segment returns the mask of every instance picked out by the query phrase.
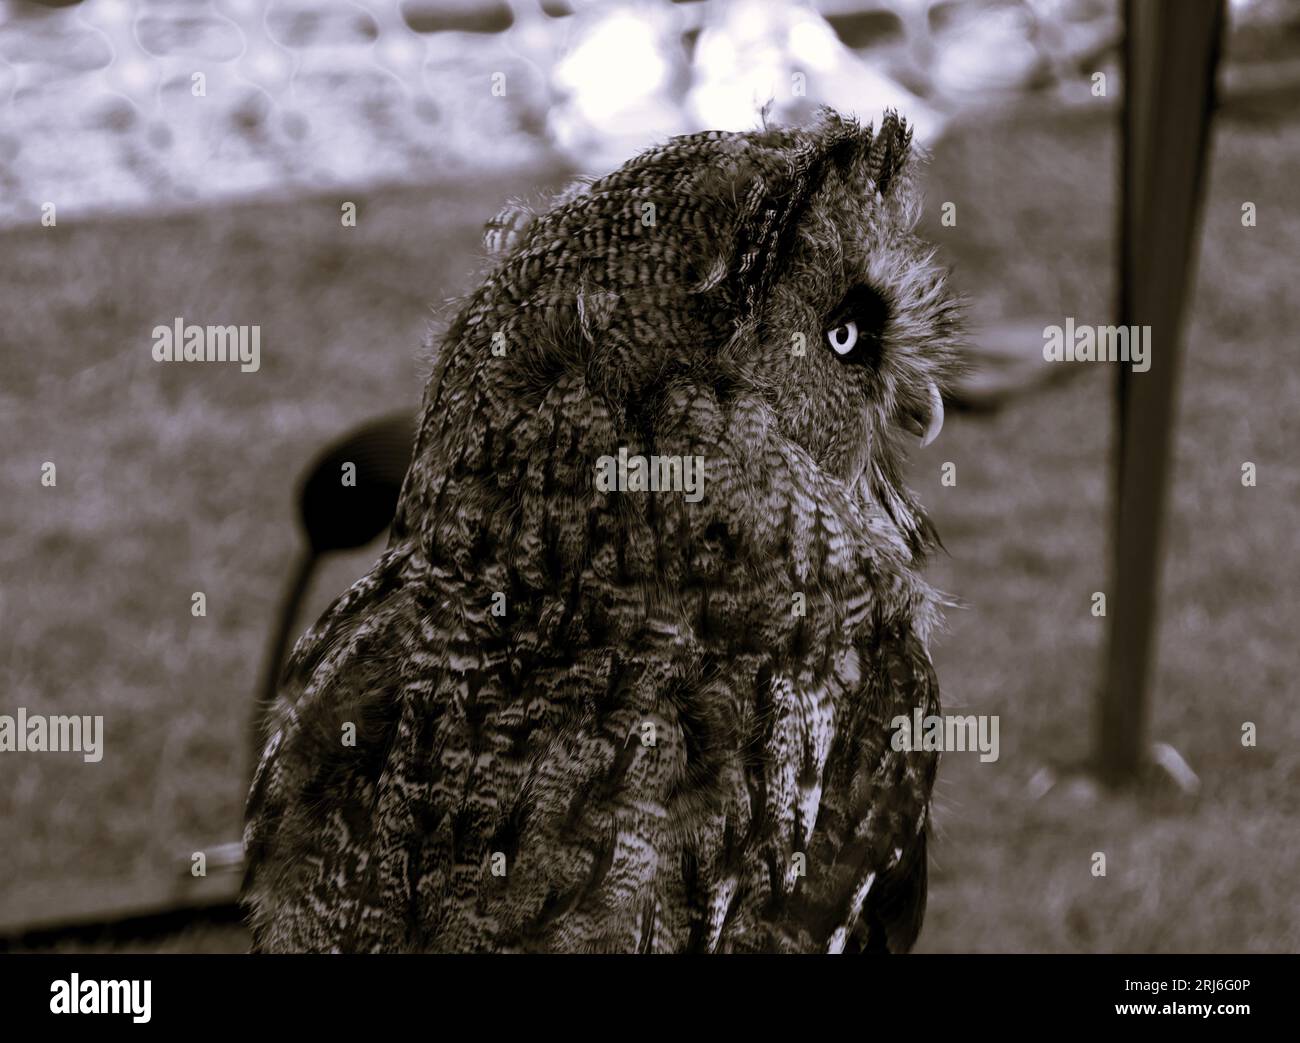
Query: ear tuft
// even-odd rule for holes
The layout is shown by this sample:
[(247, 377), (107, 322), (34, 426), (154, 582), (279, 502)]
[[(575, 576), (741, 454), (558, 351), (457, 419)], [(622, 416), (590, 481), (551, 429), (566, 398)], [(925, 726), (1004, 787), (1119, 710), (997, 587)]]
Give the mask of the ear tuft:
[(882, 196), (887, 195), (893, 182), (905, 166), (910, 153), (912, 138), (912, 129), (896, 111), (888, 110), (885, 114), (879, 131), (875, 136), (868, 155), (867, 174), (875, 182), (877, 190)]

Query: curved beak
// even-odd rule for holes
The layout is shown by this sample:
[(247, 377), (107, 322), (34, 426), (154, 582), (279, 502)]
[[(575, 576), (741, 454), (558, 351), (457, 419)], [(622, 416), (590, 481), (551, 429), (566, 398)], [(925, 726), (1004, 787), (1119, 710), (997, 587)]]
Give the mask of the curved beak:
[(926, 404), (920, 408), (905, 414), (903, 421), (905, 427), (920, 438), (922, 447), (929, 446), (938, 436), (944, 423), (944, 408), (940, 391), (934, 381), (928, 381), (926, 390), (927, 394)]

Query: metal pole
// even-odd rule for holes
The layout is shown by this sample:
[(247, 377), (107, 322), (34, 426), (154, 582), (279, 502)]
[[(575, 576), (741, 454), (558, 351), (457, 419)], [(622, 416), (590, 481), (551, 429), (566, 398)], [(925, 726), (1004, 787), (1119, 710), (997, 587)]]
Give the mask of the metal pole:
[(1120, 253), (1119, 323), (1151, 328), (1150, 370), (1136, 374), (1128, 364), (1117, 364), (1117, 435), (1114, 548), (1106, 674), (1097, 714), (1094, 755), (1102, 779), (1113, 786), (1132, 781), (1144, 759), (1147, 693), (1153, 670), (1160, 563), (1160, 543), (1171, 451), (1183, 308), (1192, 277), (1196, 235), (1223, 17), (1221, 0), (1126, 0), (1127, 35), (1124, 56), (1123, 154)]

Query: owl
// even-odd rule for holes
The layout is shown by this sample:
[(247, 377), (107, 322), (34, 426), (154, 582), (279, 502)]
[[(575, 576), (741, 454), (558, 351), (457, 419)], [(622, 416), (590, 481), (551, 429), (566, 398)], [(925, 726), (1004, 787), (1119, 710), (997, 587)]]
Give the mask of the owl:
[(376, 564), (298, 642), (281, 678), (247, 805), (245, 892), (255, 951), (556, 952), (902, 952), (914, 945), (926, 903), (929, 808), (938, 755), (897, 742), (896, 718), (939, 713), (939, 692), (927, 645), (946, 601), (920, 575), (938, 536), (901, 474), (908, 443), (933, 439), (943, 421), (942, 390), (959, 364), (960, 308), (931, 249), (913, 233), (920, 211), (908, 126), (890, 111), (877, 130), (827, 110), (809, 125), (679, 136), (534, 208), (513, 204), (489, 227), (490, 270), (439, 336), (389, 544)]

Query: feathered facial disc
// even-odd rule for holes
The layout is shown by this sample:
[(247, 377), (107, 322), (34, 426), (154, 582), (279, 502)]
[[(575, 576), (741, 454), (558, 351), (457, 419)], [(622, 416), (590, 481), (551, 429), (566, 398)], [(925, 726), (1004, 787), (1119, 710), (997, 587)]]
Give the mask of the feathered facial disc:
[(745, 247), (735, 269), (747, 283), (752, 308), (748, 334), (726, 350), (725, 357), (747, 381), (765, 390), (787, 436), (807, 450), (821, 467), (887, 509), (916, 551), (929, 542), (929, 525), (901, 480), (900, 467), (907, 446), (932, 442), (943, 423), (942, 390), (957, 369), (958, 307), (931, 249), (912, 233), (921, 207), (910, 164), (911, 136), (903, 121), (890, 112), (876, 134), (832, 113), (808, 131), (783, 132), (772, 144), (787, 152), (787, 169), (768, 179), (738, 239), (753, 255), (747, 268)]

